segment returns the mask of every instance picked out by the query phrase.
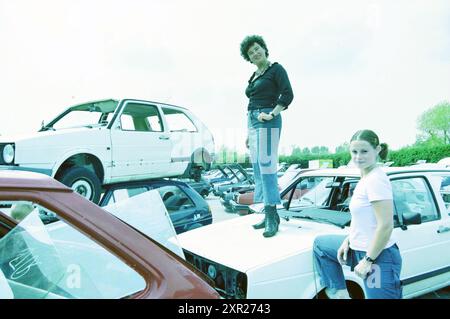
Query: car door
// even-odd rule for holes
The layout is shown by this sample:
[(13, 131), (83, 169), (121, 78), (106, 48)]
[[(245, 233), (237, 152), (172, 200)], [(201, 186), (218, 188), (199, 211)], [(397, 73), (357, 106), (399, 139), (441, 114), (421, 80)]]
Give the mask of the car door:
[(164, 176), (168, 171), (170, 163), (170, 155), (172, 147), (172, 143), (169, 135), (165, 132), (161, 115), (157, 106), (149, 103), (131, 101), (127, 101), (112, 128), (111, 133), (112, 155), (113, 162), (112, 173), (113, 181), (122, 180), (129, 180)]
[[(442, 228), (449, 223), (448, 212), (442, 210), (443, 205), (439, 205), (441, 201), (440, 194), (435, 194), (429, 179), (424, 176), (410, 176), (392, 179), (394, 201), (395, 219), (394, 235), (398, 242), (402, 257), (402, 267), (401, 278), (404, 288), (404, 297), (425, 293), (433, 287), (437, 287), (450, 278), (450, 255), (449, 251), (450, 243), (450, 231), (442, 232)], [(405, 216), (411, 216), (415, 214), (420, 214), (421, 223), (417, 225), (402, 226)]]
[(170, 155), (171, 163), (170, 168), (172, 172), (183, 173), (191, 159), (194, 150), (201, 146), (197, 142), (198, 129), (188, 115), (180, 109), (167, 106), (163, 106), (162, 111), (170, 133), (170, 137), (173, 145)]

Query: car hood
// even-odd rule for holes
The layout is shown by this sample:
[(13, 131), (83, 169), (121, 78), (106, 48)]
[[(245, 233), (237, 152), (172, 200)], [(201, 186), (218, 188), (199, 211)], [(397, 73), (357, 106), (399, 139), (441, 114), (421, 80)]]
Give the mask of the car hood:
[(92, 130), (106, 129), (106, 127), (97, 127), (93, 128), (81, 127), (77, 127), (79, 128), (61, 129), (53, 131), (52, 130), (39, 132), (34, 132), (19, 134), (0, 136), (0, 143), (12, 143), (32, 140), (33, 139), (45, 137), (59, 136)]
[(206, 226), (178, 235), (177, 239), (182, 248), (197, 255), (242, 272), (246, 272), (250, 270), (299, 253), (311, 250), (313, 242), (317, 235), (334, 233), (341, 234), (346, 233), (346, 230), (332, 225), (296, 219), (292, 218), (288, 221), (282, 219), (278, 233), (274, 237), (268, 238), (263, 237), (263, 230), (254, 230), (252, 225), (259, 222), (264, 217), (258, 213), (246, 216), (239, 217)]

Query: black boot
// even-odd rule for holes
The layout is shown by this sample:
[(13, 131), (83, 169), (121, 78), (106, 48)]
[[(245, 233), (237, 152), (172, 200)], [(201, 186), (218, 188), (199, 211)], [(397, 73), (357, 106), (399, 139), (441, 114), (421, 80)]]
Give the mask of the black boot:
[[(253, 225), (253, 228), (256, 229), (261, 229), (265, 228), (266, 220), (266, 214), (264, 218), (261, 222), (260, 222), (256, 224)], [(278, 214), (276, 214), (276, 218), (279, 225), (280, 222), (280, 218)]]
[(264, 217), (264, 219), (260, 222), (256, 224), (253, 225), (253, 228), (256, 229), (261, 229), (265, 228), (266, 217)]
[(265, 220), (266, 220), (265, 226), (265, 230), (263, 234), (264, 237), (271, 237), (275, 235), (278, 231), (278, 229), (280, 221), (279, 216), (276, 209), (276, 206), (266, 206), (266, 216)]

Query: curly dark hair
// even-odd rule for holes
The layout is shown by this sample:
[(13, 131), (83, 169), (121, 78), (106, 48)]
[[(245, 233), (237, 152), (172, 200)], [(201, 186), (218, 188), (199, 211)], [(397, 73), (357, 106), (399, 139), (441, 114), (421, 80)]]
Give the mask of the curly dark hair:
[(244, 38), (240, 45), (240, 52), (242, 57), (246, 60), (250, 62), (251, 62), (248, 53), (249, 48), (255, 43), (259, 44), (266, 52), (266, 57), (270, 56), (269, 55), (269, 52), (267, 48), (266, 44), (262, 36), (256, 35), (251, 35)]

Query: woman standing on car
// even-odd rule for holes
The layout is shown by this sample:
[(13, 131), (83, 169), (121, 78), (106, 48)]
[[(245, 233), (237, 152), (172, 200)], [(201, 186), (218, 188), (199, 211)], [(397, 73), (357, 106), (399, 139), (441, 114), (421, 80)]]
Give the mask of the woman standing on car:
[(353, 135), (350, 145), (350, 150), (353, 163), (361, 172), (361, 178), (355, 189), (349, 207), (352, 218), (348, 236), (330, 235), (317, 237), (313, 245), (314, 261), (326, 294), (331, 298), (349, 298), (343, 272), (342, 265), (348, 265), (360, 277), (364, 280), (366, 295), (367, 299), (397, 299), (402, 298), (402, 291), (400, 276), (402, 261), (398, 247), (392, 235), (393, 227), (393, 195), (389, 178), (377, 164), (377, 158), (385, 159), (388, 151), (386, 143), (380, 144), (378, 136), (372, 130), (360, 130)]
[(265, 229), (263, 236), (272, 237), (277, 233), (280, 221), (276, 208), (276, 205), (281, 203), (277, 180), (278, 147), (282, 124), (280, 112), (288, 108), (293, 99), (293, 93), (287, 73), (283, 67), (277, 62), (271, 63), (268, 59), (268, 50), (265, 42), (260, 35), (247, 36), (241, 43), (240, 50), (243, 58), (256, 66), (256, 70), (250, 78), (245, 93), (249, 99), (248, 108), (248, 134), (246, 145), (249, 149), (253, 168), (255, 185), (254, 202), (264, 202), (265, 208), (265, 217), (263, 221), (253, 226), (256, 229)]

